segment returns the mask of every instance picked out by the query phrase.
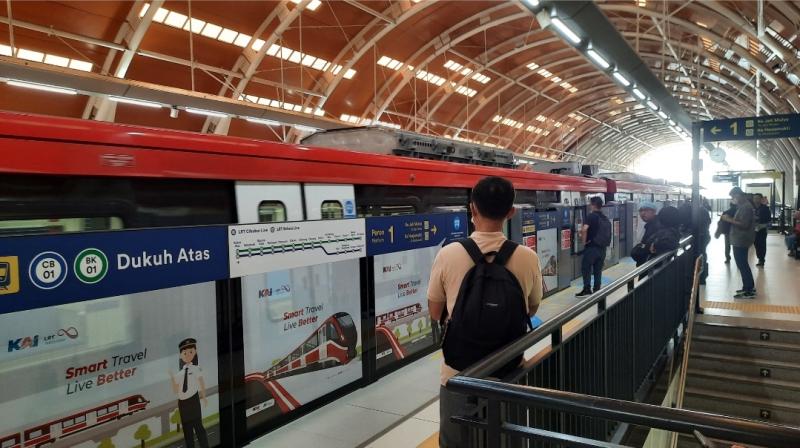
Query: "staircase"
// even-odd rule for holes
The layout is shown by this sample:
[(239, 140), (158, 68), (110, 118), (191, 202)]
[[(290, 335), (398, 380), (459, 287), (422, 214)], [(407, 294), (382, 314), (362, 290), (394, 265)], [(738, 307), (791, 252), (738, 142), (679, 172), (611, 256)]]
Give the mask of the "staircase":
[[(684, 408), (733, 416), (792, 426), (800, 426), (800, 323), (714, 316), (698, 316), (695, 326), (690, 353)], [(781, 327), (776, 330), (768, 327)]]

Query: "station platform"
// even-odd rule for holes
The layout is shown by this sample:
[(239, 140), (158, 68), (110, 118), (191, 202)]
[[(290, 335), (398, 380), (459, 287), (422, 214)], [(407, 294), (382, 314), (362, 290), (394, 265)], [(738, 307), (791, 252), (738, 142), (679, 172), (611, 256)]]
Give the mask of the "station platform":
[(750, 263), (756, 285), (757, 295), (754, 299), (734, 299), (735, 291), (742, 286), (740, 275), (733, 260), (729, 264), (725, 264), (724, 242), (722, 238), (712, 240), (707, 249), (709, 264), (709, 274), (706, 284), (701, 290), (701, 303), (707, 315), (725, 316), (742, 318), (800, 322), (800, 298), (797, 281), (800, 276), (800, 261), (788, 256), (784, 243), (783, 235), (773, 231), (768, 235), (765, 267), (756, 267), (755, 250), (750, 250)]
[[(439, 383), (439, 370), (442, 357), (441, 351), (437, 351), (381, 379), (377, 382), (354, 392), (272, 432), (252, 442), (248, 447), (263, 448), (278, 446), (314, 446), (329, 448), (361, 447), (378, 448), (413, 447), (438, 447), (439, 409), (438, 405)], [(570, 287), (546, 298), (540, 306), (536, 316), (544, 322), (552, 318), (578, 301), (574, 295), (582, 289), (582, 281), (576, 278)], [(624, 258), (617, 264), (605, 270), (602, 281), (604, 285), (633, 270), (636, 265), (631, 258)], [(579, 327), (582, 320), (593, 318), (594, 310), (589, 310), (572, 321), (570, 326)], [(609, 296), (609, 303), (625, 294), (621, 289), (616, 295)]]
[[(393, 373), (376, 383), (357, 391), (323, 407), (253, 442), (249, 446), (257, 448), (298, 444), (302, 446), (391, 448), (400, 447), (417, 447), (434, 448), (438, 446), (439, 409), (438, 404), (438, 374), (442, 353), (437, 351)], [(701, 287), (701, 297), (706, 321), (724, 320), (740, 324), (755, 323), (761, 327), (792, 330), (800, 330), (800, 304), (795, 281), (800, 275), (800, 261), (788, 257), (780, 233), (769, 233), (765, 268), (756, 268), (755, 252), (751, 250), (751, 261), (758, 292), (756, 299), (733, 299), (735, 292), (742, 284), (734, 263), (725, 264), (724, 239), (713, 239), (708, 247), (709, 273), (706, 286)], [(577, 278), (568, 289), (559, 292), (544, 300), (537, 314), (544, 323), (576, 302), (575, 294), (580, 290), (581, 282)], [(604, 271), (603, 283), (607, 284), (634, 269), (634, 261), (628, 258)], [(592, 310), (572, 321), (572, 325), (579, 327), (582, 320), (592, 319)], [(612, 303), (616, 300), (613, 294), (608, 301)]]

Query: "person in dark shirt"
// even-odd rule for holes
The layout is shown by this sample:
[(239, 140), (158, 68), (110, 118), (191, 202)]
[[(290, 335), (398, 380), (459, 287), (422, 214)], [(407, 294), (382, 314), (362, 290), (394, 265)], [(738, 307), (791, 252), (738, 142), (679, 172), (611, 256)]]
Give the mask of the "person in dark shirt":
[(679, 230), (680, 224), (679, 210), (671, 206), (665, 206), (659, 211), (658, 216), (659, 228), (648, 241), (649, 250), (653, 257), (678, 249), (681, 235)]
[(584, 296), (592, 294), (591, 282), (593, 276), (594, 282), (594, 291), (601, 289), (602, 271), (606, 254), (606, 247), (593, 243), (600, 229), (603, 201), (601, 197), (592, 197), (590, 200), (590, 207), (591, 211), (587, 216), (584, 224), (581, 230), (581, 237), (585, 245), (582, 256), (582, 265), (583, 289), (576, 296)]
[(650, 257), (650, 252), (649, 245), (655, 232), (659, 230), (661, 226), (658, 220), (656, 209), (656, 204), (652, 202), (642, 202), (639, 207), (639, 215), (643, 222), (645, 222), (644, 228), (644, 232), (640, 241), (631, 251), (631, 256), (636, 263), (637, 267), (645, 263)]
[[(731, 251), (730, 234), (731, 224), (724, 220), (720, 219), (717, 224), (717, 228), (715, 234), (715, 238), (718, 239), (722, 235), (724, 235), (725, 252), (726, 264), (729, 264), (731, 259)], [(737, 207), (735, 203), (731, 203), (728, 209), (723, 212), (723, 216), (735, 217)]]
[(756, 219), (754, 246), (758, 260), (757, 267), (763, 267), (765, 262), (767, 243), (768, 228), (771, 220), (771, 213), (769, 208), (766, 204), (766, 199), (761, 193), (756, 193), (753, 197)]

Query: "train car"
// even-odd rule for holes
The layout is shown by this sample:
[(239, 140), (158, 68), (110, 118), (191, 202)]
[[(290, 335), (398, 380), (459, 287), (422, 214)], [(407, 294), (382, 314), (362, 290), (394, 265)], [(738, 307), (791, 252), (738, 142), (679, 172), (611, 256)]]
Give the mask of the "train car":
[(53, 443), (78, 432), (93, 429), (105, 423), (116, 420), (135, 413), (144, 410), (149, 402), (141, 395), (134, 395), (92, 408), (43, 424), (0, 438), (0, 448), (26, 448), (31, 447), (36, 448)]

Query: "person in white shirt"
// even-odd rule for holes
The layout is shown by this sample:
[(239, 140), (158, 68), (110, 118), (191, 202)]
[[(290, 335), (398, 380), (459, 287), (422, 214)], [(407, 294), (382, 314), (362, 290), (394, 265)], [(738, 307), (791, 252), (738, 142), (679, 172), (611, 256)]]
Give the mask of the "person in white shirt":
[(183, 428), (185, 448), (194, 448), (194, 436), (196, 435), (201, 448), (208, 448), (207, 435), (202, 423), (201, 398), (203, 406), (207, 406), (207, 402), (204, 379), (199, 366), (195, 339), (187, 338), (180, 342), (179, 347), (180, 361), (177, 375), (171, 370), (169, 371), (173, 392), (177, 395), (179, 412)]

